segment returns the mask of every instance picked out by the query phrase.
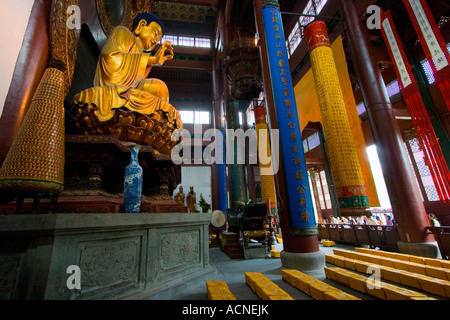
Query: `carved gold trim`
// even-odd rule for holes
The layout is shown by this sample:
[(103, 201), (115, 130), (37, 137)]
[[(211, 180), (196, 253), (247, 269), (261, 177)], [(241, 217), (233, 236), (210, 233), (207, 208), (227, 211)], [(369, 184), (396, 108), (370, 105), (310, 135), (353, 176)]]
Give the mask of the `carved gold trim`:
[[(124, 26), (131, 30), (134, 19), (138, 13), (145, 12), (151, 12), (151, 0), (125, 0), (124, 3), (125, 3), (124, 12), (121, 22), (119, 24), (120, 26)], [(102, 28), (106, 36), (109, 37), (115, 27), (111, 22), (107, 14), (104, 0), (96, 0), (96, 7), (99, 21)]]
[[(96, 7), (99, 21), (102, 28), (106, 36), (109, 37), (112, 32), (116, 26), (112, 24), (107, 14), (104, 0), (96, 0)], [(124, 0), (124, 12), (121, 21), (118, 25), (127, 27), (131, 29), (134, 17), (132, 17), (132, 5), (130, 0)]]
[(50, 55), (49, 60), (60, 61), (66, 67), (65, 74), (66, 77), (65, 82), (65, 96), (69, 91), (74, 71), (79, 36), (80, 32), (76, 29), (71, 29), (67, 28), (67, 21), (68, 15), (67, 10), (70, 5), (78, 5), (79, 1), (77, 0), (60, 0), (53, 3), (51, 20), (49, 46), (50, 44)]
[(152, 6), (152, 12), (158, 16), (161, 20), (180, 21), (194, 23), (214, 23), (217, 14), (217, 10), (215, 7), (206, 5), (200, 5), (181, 3), (162, 1), (155, 1)]

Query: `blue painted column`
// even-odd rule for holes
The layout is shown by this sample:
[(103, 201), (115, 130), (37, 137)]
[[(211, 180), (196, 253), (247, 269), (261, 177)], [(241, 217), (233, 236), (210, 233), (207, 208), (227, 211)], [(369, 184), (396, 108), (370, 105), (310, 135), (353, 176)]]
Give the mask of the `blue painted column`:
[(276, 113), (281, 143), (280, 142), (286, 181), (290, 211), (290, 216), (291, 232), (300, 235), (317, 233), (317, 228), (314, 216), (311, 193), (309, 186), (307, 171), (297, 110), (292, 81), (289, 69), (289, 65), (280, 11), (272, 0), (270, 4), (263, 7), (262, 12), (264, 27), (270, 77), (274, 99), (274, 105)]
[(302, 139), (300, 130), (292, 80), (290, 73), (281, 14), (278, 1), (254, 0), (255, 14), (258, 32), (262, 36), (260, 41), (265, 93), (271, 127), (271, 130), (278, 129), (280, 138), (280, 170), (277, 174), (279, 197), (283, 199), (286, 209), (281, 209), (280, 216), (284, 249), (281, 253), (281, 260), (283, 267), (307, 271), (321, 269), (325, 264), (324, 254), (320, 251), (318, 243), (318, 231), (315, 219), (304, 154)]
[(226, 143), (225, 134), (221, 131), (222, 136), (221, 143), (218, 144), (217, 149), (217, 153), (223, 155), (222, 159), (222, 163), (217, 163), (218, 181), (219, 207), (220, 211), (226, 212), (226, 210), (229, 206), (228, 202), (227, 189), (227, 184), (226, 161)]

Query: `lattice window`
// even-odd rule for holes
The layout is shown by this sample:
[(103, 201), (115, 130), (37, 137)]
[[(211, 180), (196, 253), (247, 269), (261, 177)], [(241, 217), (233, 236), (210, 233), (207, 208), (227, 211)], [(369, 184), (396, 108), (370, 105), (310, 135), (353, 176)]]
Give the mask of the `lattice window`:
[(195, 46), (195, 38), (193, 37), (189, 37), (182, 36), (178, 37), (178, 45), (183, 46)]
[(161, 40), (162, 42), (167, 41), (171, 41), (172, 43), (172, 45), (178, 45), (178, 36), (174, 35), (164, 35), (163, 39)]
[(194, 123), (197, 124), (210, 124), (210, 112), (204, 111), (195, 111)]
[(426, 59), (425, 59), (421, 61), (421, 64), (426, 76), (427, 80), (428, 80), (428, 84), (432, 84), (436, 81), (435, 80), (434, 76), (433, 71), (428, 60)]
[[(414, 140), (416, 140), (418, 145), (418, 141), (415, 139), (407, 142), (405, 142), (405, 144), (408, 143), (411, 147), (413, 154), (415, 154), (414, 149), (417, 153), (417, 147)], [(418, 180), (418, 178), (415, 171), (414, 169), (413, 172), (418, 189), (421, 190), (420, 187)], [(412, 160), (410, 156), (408, 156), (408, 160), (410, 161), (411, 166), (413, 166)], [(421, 191), (420, 193), (422, 201), (424, 201), (424, 196)]]
[(391, 97), (396, 94), (400, 93), (400, 88), (399, 84), (397, 80), (395, 80), (386, 86), (386, 87), (389, 97)]
[(211, 48), (211, 40), (208, 38), (197, 38), (196, 36), (195, 41), (195, 47)]
[(303, 145), (304, 151), (305, 153), (309, 151), (308, 143), (307, 139), (304, 139), (303, 141)]
[(427, 185), (429, 186), (425, 186), (425, 190), (427, 194), (428, 200), (431, 201), (439, 201), (439, 197), (436, 189), (434, 185)]
[[(422, 66), (422, 68), (426, 76), (429, 85), (434, 83), (435, 82), (435, 78), (433, 72), (433, 71), (427, 58), (426, 58), (420, 62)], [(447, 44), (447, 49), (449, 52), (450, 54), (450, 43)]]
[[(314, 7), (312, 1), (309, 1), (302, 13), (304, 14), (311, 15), (315, 15)], [(315, 17), (303, 16), (300, 19), (300, 25), (303, 27), (314, 20), (315, 20)]]
[(182, 123), (190, 124), (194, 123), (194, 112), (192, 111), (179, 111)]
[(325, 200), (325, 204), (327, 209), (331, 209), (332, 207), (331, 199), (330, 195), (327, 181), (325, 172), (324, 170), (320, 172), (321, 181), (322, 181), (323, 192)]
[[(410, 161), (414, 160), (420, 175), (420, 180), (422, 184), (426, 194), (428, 201), (439, 201), (439, 199), (435, 185), (432, 177), (429, 168), (424, 160), (424, 154), (420, 146), (418, 139), (412, 139), (407, 142), (411, 148), (413, 155), (413, 160), (409, 156)], [(418, 184), (419, 186), (418, 178), (414, 172)], [(423, 200), (425, 195), (422, 195)]]
[(288, 38), (288, 42), (289, 44), (288, 49), (289, 47), (289, 53), (292, 54), (298, 46), (302, 39), (301, 36), (301, 32), (299, 22), (297, 22), (294, 27)]
[(307, 138), (308, 142), (308, 148), (309, 150), (313, 150), (314, 149), (320, 145), (320, 141), (319, 134), (317, 132)]
[(425, 162), (426, 161), (420, 161), (422, 162), (417, 162), (417, 165), (419, 172), (422, 177), (429, 176), (431, 175), (431, 173), (428, 167)]
[(411, 147), (413, 153), (418, 153), (422, 151), (420, 144), (418, 140), (419, 139), (413, 139), (409, 141), (409, 143)]
[(183, 111), (179, 111), (182, 122), (186, 124), (210, 124), (210, 112), (206, 111), (197, 111), (181, 110)]
[(329, 0), (314, 0), (316, 4), (317, 12), (317, 13), (321, 13), (320, 12), (323, 8), (327, 2)]
[[(303, 38), (303, 34), (304, 28), (307, 24), (315, 20), (315, 17), (305, 16), (301, 16), (289, 35), (287, 40), (288, 56), (292, 55), (295, 50), (301, 42)], [(305, 8), (302, 13), (304, 14), (313, 15), (319, 14), (319, 13), (324, 7), (328, 0), (310, 0), (307, 4)], [(316, 7), (317, 13), (314, 8), (313, 1), (314, 1)]]
[(356, 106), (357, 108), (358, 115), (360, 115), (366, 112), (366, 110), (364, 102), (361, 102)]
[(325, 201), (323, 192), (321, 184), (321, 179), (319, 174), (316, 174), (315, 177), (316, 184), (317, 188), (318, 198), (319, 196), (319, 201), (321, 209), (326, 209), (326, 203)]

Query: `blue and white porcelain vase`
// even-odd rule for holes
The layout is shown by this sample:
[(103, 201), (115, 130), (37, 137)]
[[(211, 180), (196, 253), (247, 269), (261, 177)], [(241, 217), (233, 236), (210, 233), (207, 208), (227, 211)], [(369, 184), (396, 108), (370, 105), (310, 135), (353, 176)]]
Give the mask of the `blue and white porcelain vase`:
[(128, 213), (138, 213), (140, 212), (142, 192), (143, 174), (142, 168), (139, 164), (138, 159), (138, 155), (140, 147), (139, 145), (136, 145), (131, 148), (131, 159), (129, 165), (125, 168), (124, 187), (124, 201), (125, 211)]

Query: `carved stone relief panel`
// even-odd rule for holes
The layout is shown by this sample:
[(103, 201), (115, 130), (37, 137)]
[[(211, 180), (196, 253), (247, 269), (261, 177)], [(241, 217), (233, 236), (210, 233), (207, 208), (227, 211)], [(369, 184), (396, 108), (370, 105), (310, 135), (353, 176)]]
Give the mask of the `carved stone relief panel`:
[(92, 241), (81, 243), (80, 259), (81, 281), (81, 293), (83, 293), (108, 286), (124, 284), (136, 284), (139, 282), (141, 257), (141, 237), (130, 238)]
[(161, 255), (160, 266), (161, 270), (167, 270), (177, 268), (177, 267), (200, 263), (200, 236), (199, 231), (190, 231), (182, 233), (170, 233), (161, 235)]
[(14, 288), (17, 280), (18, 271), (21, 258), (20, 254), (7, 254), (3, 255), (0, 255), (0, 300), (9, 300), (13, 298), (12, 296), (14, 292)]

